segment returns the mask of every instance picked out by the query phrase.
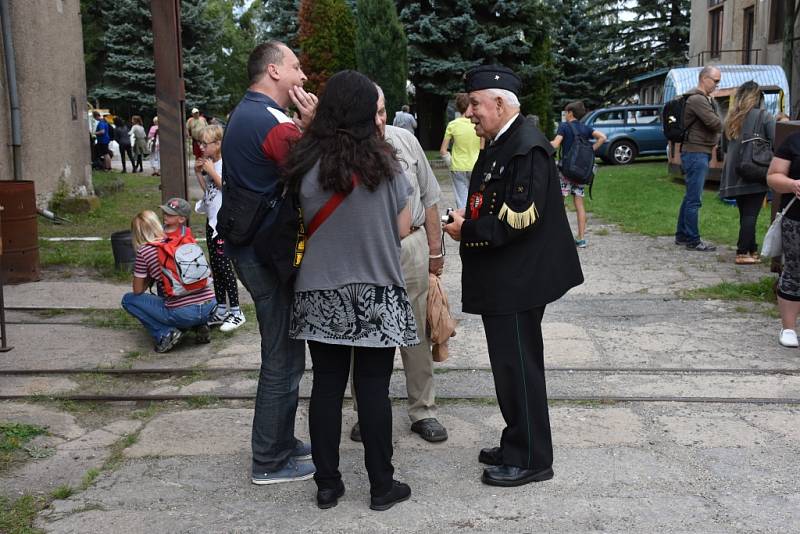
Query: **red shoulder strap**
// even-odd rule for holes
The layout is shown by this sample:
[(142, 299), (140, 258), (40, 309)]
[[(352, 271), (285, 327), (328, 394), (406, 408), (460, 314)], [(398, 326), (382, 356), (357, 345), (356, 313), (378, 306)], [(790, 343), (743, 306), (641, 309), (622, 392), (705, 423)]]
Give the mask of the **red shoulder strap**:
[(306, 238), (309, 239), (318, 228), (338, 207), (354, 188), (358, 186), (359, 182), (358, 177), (353, 173), (352, 178), (353, 188), (347, 192), (336, 192), (331, 197), (313, 217), (308, 226), (306, 233)]

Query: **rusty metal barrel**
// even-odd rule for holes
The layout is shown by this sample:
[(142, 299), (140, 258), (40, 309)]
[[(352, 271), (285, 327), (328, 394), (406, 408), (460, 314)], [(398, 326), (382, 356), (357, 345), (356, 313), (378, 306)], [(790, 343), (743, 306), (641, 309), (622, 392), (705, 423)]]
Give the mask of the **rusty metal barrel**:
[(19, 283), (40, 280), (38, 233), (37, 211), (34, 185), (34, 181), (0, 181), (0, 205), (3, 209), (0, 213), (0, 234), (2, 241), (1, 257), (3, 283)]

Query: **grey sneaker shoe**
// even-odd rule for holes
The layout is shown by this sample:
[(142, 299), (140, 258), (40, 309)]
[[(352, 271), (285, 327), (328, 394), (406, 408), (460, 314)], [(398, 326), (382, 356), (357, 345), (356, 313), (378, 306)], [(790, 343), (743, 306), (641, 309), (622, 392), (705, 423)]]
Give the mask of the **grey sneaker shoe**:
[(227, 313), (220, 313), (219, 306), (215, 306), (209, 315), (207, 322), (207, 326), (218, 326), (222, 324), (225, 320), (227, 316)]
[(154, 350), (159, 353), (165, 353), (169, 351), (179, 342), (183, 335), (182, 331), (178, 329), (174, 329), (162, 337), (158, 344), (156, 345)]
[(291, 454), (291, 457), (297, 461), (310, 460), (312, 459), (312, 448), (310, 443), (307, 444), (303, 442), (298, 440), (298, 443)]
[(708, 242), (705, 242), (701, 240), (696, 243), (692, 244), (687, 244), (686, 247), (689, 250), (701, 251), (706, 252), (706, 251), (710, 252), (716, 250), (716, 246)]
[(294, 458), (290, 457), (286, 464), (280, 469), (276, 471), (266, 472), (253, 472), (251, 480), (253, 484), (260, 485), (265, 485), (307, 480), (312, 478), (315, 472), (315, 467), (313, 463), (308, 462), (298, 463)]

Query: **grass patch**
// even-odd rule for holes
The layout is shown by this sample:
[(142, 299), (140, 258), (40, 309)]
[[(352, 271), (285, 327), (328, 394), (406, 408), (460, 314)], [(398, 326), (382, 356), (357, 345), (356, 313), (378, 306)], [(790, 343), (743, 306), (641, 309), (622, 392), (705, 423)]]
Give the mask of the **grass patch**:
[(88, 488), (100, 474), (102, 472), (96, 468), (90, 468), (85, 474), (82, 480), (81, 486), (81, 490), (84, 490)]
[[(587, 210), (607, 221), (619, 225), (623, 230), (651, 236), (669, 236), (674, 235), (678, 212), (685, 192), (685, 186), (668, 175), (666, 163), (662, 161), (650, 163), (643, 162), (624, 166), (601, 166), (593, 187), (593, 200), (586, 197)], [(707, 188), (704, 192), (699, 224), (702, 237), (713, 242), (734, 246), (738, 238), (739, 214), (737, 209), (720, 201), (717, 192), (717, 183), (707, 182)], [(758, 221), (756, 236), (763, 236), (769, 223), (769, 211), (763, 208)]]
[(196, 409), (203, 408), (214, 405), (218, 404), (220, 401), (218, 397), (210, 395), (201, 395), (199, 396), (194, 396), (186, 399), (185, 402), (188, 407), (192, 409)]
[(35, 497), (28, 494), (13, 501), (4, 496), (0, 496), (0, 532), (10, 534), (41, 534), (43, 531), (33, 528), (32, 524), (37, 513), (44, 507), (46, 503), (45, 499)]
[(708, 299), (731, 300), (776, 303), (776, 296), (774, 291), (775, 277), (763, 277), (758, 282), (740, 283), (723, 282), (714, 286), (682, 291), (681, 296), (688, 299)]
[(127, 330), (141, 328), (141, 323), (122, 308), (107, 310), (93, 310), (86, 312), (85, 316), (80, 322), (85, 325), (106, 328)]
[(109, 457), (103, 465), (101, 469), (103, 471), (112, 471), (121, 464), (124, 459), (123, 451), (138, 441), (139, 431), (129, 434), (127, 434), (115, 442), (111, 447), (111, 453)]
[(46, 434), (47, 432), (46, 428), (34, 425), (15, 423), (0, 423), (0, 451), (10, 452), (22, 449), (26, 443), (36, 436)]
[(146, 407), (135, 411), (131, 414), (133, 418), (141, 420), (146, 421), (151, 419), (162, 410), (162, 406), (155, 402), (148, 402)]
[(74, 493), (74, 489), (67, 485), (61, 485), (54, 490), (51, 494), (52, 498), (61, 500), (62, 499), (66, 499), (70, 497)]

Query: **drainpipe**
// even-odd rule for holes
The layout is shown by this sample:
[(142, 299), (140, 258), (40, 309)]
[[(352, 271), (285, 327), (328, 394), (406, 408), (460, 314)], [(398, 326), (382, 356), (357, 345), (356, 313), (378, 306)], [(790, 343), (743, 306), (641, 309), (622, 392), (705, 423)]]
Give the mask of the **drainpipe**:
[(21, 139), (21, 116), (17, 86), (15, 56), (11, 31), (11, 25), (8, 0), (0, 0), (0, 23), (2, 27), (4, 55), (11, 115), (11, 123), (13, 162), (13, 176), (15, 181), (22, 180)]

